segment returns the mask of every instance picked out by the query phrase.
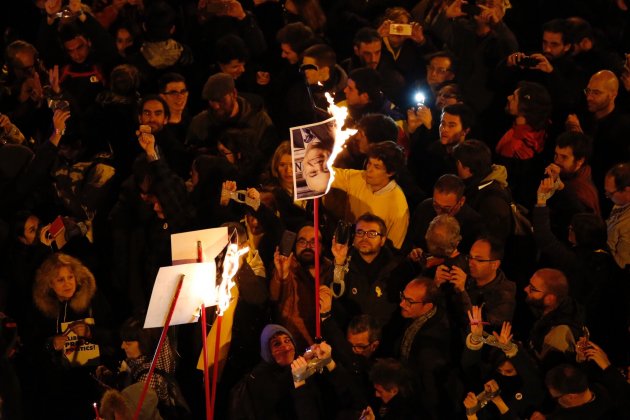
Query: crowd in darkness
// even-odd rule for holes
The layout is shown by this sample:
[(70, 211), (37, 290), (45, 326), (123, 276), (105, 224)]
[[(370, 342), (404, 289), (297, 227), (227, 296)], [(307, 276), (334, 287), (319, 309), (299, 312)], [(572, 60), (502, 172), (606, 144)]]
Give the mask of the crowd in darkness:
[[(223, 316), (214, 419), (630, 419), (630, 2), (626, 0), (30, 0), (2, 4), (0, 96), (0, 419), (93, 419), (96, 401), (101, 419), (132, 419), (147, 379), (150, 385), (138, 419), (197, 419), (205, 417), (201, 322), (170, 327), (150, 379), (149, 371), (162, 330), (142, 328), (159, 268), (172, 265), (171, 234), (224, 226), (242, 253), (229, 308)], [(313, 142), (302, 165), (294, 163), (289, 129), (327, 120), (328, 94), (349, 112), (343, 128), (355, 130), (329, 168), (323, 163), (329, 152)], [(317, 200), (295, 200), (299, 184), (323, 193), (328, 172), (335, 172), (329, 192)], [(217, 338), (216, 310), (207, 307), (208, 344)], [(220, 282), (225, 250), (216, 259)]]

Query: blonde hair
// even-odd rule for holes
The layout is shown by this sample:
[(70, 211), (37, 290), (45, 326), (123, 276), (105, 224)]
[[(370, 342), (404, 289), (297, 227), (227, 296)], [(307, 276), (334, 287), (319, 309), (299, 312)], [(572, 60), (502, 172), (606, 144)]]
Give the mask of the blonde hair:
[(291, 155), (291, 147), (289, 141), (284, 141), (277, 147), (272, 158), (271, 163), (271, 168), (270, 168), (273, 178), (278, 179), (280, 176), (277, 169), (281, 160), (282, 156), (287, 155)]
[(95, 280), (94, 276), (90, 270), (82, 264), (80, 260), (66, 254), (60, 253), (55, 253), (46, 259), (39, 268), (36, 274), (33, 295), (34, 301), (38, 309), (47, 316), (56, 317), (57, 313), (57, 300), (54, 292), (52, 288), (52, 282), (57, 276), (60, 268), (67, 267), (73, 272), (76, 283), (76, 288), (74, 296), (70, 299), (70, 305), (72, 309), (78, 312), (85, 310), (89, 305), (90, 301), (96, 290)]

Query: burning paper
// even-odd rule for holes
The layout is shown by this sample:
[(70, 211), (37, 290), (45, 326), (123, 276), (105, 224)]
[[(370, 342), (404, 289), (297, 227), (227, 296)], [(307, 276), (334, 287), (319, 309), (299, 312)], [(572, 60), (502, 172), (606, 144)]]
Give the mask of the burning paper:
[(332, 97), (327, 93), (326, 95), (330, 105), (328, 110), (333, 116), (325, 121), (291, 128), (291, 141), (294, 181), (294, 200), (312, 199), (325, 195), (329, 190), (334, 178), (334, 174), (332, 165), (347, 139), (357, 131), (352, 129), (342, 130), (347, 114), (347, 109), (343, 107), (337, 107), (334, 103)]

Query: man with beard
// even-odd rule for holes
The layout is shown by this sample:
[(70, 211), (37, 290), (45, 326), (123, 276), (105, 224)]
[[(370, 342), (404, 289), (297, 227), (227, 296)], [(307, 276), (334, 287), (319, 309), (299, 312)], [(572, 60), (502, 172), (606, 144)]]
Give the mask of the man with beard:
[[(313, 225), (306, 225), (298, 231), (294, 251), (288, 257), (281, 255), (277, 247), (274, 256), (274, 263), (275, 269), (270, 282), (270, 297), (274, 311), (275, 319), (285, 325), (288, 330), (294, 335), (298, 349), (314, 344), (315, 332), (315, 251), (315, 237)], [(320, 266), (321, 278), (326, 278), (326, 274), (332, 269), (332, 263), (327, 259), (320, 256)], [(319, 237), (320, 247), (321, 252), (321, 237)]]
[(465, 141), (475, 123), (475, 115), (471, 108), (461, 103), (445, 106), (442, 112), (439, 128), (439, 138), (430, 143), (425, 150), (418, 150), (419, 153), (414, 153), (410, 155), (410, 159), (414, 164), (414, 175), (416, 180), (420, 185), (423, 190), (428, 191), (432, 189), (435, 183), (440, 176), (447, 173), (456, 173), (456, 162), (453, 156), (453, 150), (455, 146)]
[[(619, 81), (615, 74), (608, 70), (601, 70), (592, 76), (584, 92), (586, 99), (588, 113), (579, 118), (574, 114), (570, 114), (566, 121), (567, 129), (577, 132), (583, 132), (593, 138), (593, 155), (591, 162), (593, 169), (593, 178), (598, 185), (603, 181), (606, 171), (616, 163), (624, 162), (630, 159), (630, 151), (627, 140), (627, 134), (630, 130), (630, 118), (626, 113), (622, 113), (615, 103), (619, 87)], [(604, 196), (599, 196), (603, 200)]]
[(141, 100), (139, 108), (139, 120), (140, 124), (150, 127), (151, 133), (155, 138), (156, 145), (158, 149), (158, 154), (161, 153), (173, 171), (179, 175), (182, 179), (187, 179), (192, 162), (192, 156), (186, 149), (182, 143), (176, 139), (171, 131), (164, 129), (170, 118), (170, 109), (166, 102), (161, 96), (155, 95), (149, 95)]
[[(438, 179), (433, 188), (433, 196), (422, 201), (415, 209), (411, 219), (406, 241), (412, 252), (414, 248), (427, 249), (425, 235), (432, 220), (439, 215), (448, 215), (456, 218), (461, 229), (462, 241), (458, 247), (463, 252), (467, 252), (484, 228), (484, 222), (479, 214), (468, 205), (464, 196), (464, 182), (454, 174), (445, 174)], [(416, 255), (412, 255), (412, 260)]]
[(407, 365), (414, 380), (418, 385), (415, 393), (422, 406), (423, 418), (429, 419), (450, 418), (454, 416), (453, 407), (459, 406), (454, 403), (449, 404), (445, 401), (447, 396), (446, 385), (450, 379), (455, 379), (449, 373), (451, 343), (451, 336), (448, 317), (444, 308), (439, 305), (439, 292), (433, 280), (426, 277), (419, 277), (409, 282), (399, 296), (400, 301), (399, 305), (402, 317), (408, 321), (402, 336), (398, 339), (399, 347), (399, 359)]
[(334, 317), (343, 329), (352, 317), (362, 314), (368, 314), (374, 318), (378, 326), (384, 327), (382, 343), (388, 343), (387, 336), (390, 332), (388, 326), (397, 307), (399, 293), (402, 289), (404, 279), (398, 270), (401, 260), (386, 243), (386, 225), (382, 218), (370, 213), (365, 213), (357, 219), (354, 232), (353, 246), (349, 249), (349, 244), (338, 243), (334, 239), (331, 251), (335, 257), (334, 282), (332, 286), (334, 296), (338, 298), (334, 303), (333, 309)]
[(524, 80), (538, 82), (545, 86), (548, 90), (553, 102), (554, 117), (562, 118), (577, 105), (580, 97), (580, 91), (587, 77), (580, 68), (576, 66), (570, 54), (571, 50), (570, 29), (564, 19), (555, 19), (543, 24), (542, 47), (542, 53), (533, 53), (528, 56), (522, 52), (517, 52), (509, 55), (506, 60), (506, 73), (502, 76), (507, 76), (504, 80), (504, 86), (515, 86), (517, 81)]
[(218, 73), (209, 77), (202, 91), (202, 98), (208, 101), (208, 108), (195, 116), (189, 126), (186, 143), (201, 153), (217, 153), (217, 145), (219, 137), (227, 128), (243, 128), (251, 130), (255, 133), (252, 146), (260, 150), (266, 158), (270, 158), (278, 144), (278, 137), (274, 125), (265, 110), (261, 98), (254, 95), (242, 96), (237, 93), (232, 76), (224, 73)]
[(389, 56), (382, 56), (382, 39), (377, 30), (369, 27), (364, 27), (356, 32), (353, 41), (353, 49), (354, 55), (343, 61), (341, 65), (346, 71), (348, 75), (354, 70), (359, 68), (366, 67), (376, 70), (381, 77), (383, 85), (383, 91), (385, 95), (396, 102), (404, 97), (404, 88), (405, 82), (404, 78), (396, 69)]
[(581, 212), (593, 213), (597, 215), (601, 215), (598, 193), (591, 176), (591, 168), (588, 162), (591, 155), (592, 147), (591, 139), (583, 133), (575, 132), (566, 132), (557, 137), (554, 158), (554, 162), (545, 168), (545, 174), (554, 185), (554, 189), (547, 198), (551, 214), (552, 227), (558, 237), (567, 237), (568, 231), (568, 223), (575, 214)]
[(580, 334), (580, 328), (583, 324), (583, 316), (582, 309), (576, 301), (569, 296), (569, 286), (565, 276), (560, 270), (544, 268), (536, 271), (525, 288), (526, 301), (536, 318), (530, 334), (530, 347), (537, 359), (545, 364), (553, 365), (554, 359), (568, 353), (574, 354), (576, 339)]

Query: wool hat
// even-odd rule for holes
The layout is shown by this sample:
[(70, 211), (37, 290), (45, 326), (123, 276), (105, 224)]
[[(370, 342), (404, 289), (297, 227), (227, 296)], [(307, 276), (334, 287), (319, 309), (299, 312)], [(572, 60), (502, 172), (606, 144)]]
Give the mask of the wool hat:
[(202, 90), (202, 97), (204, 100), (219, 101), (226, 95), (233, 92), (235, 90), (235, 86), (233, 77), (225, 73), (216, 73), (208, 78)]
[(269, 342), (273, 336), (279, 333), (283, 333), (289, 336), (295, 347), (295, 341), (293, 337), (289, 331), (281, 325), (275, 324), (267, 324), (264, 328), (261, 334), (260, 341), (260, 351), (261, 357), (265, 362), (270, 363), (275, 363), (270, 350), (269, 346)]

